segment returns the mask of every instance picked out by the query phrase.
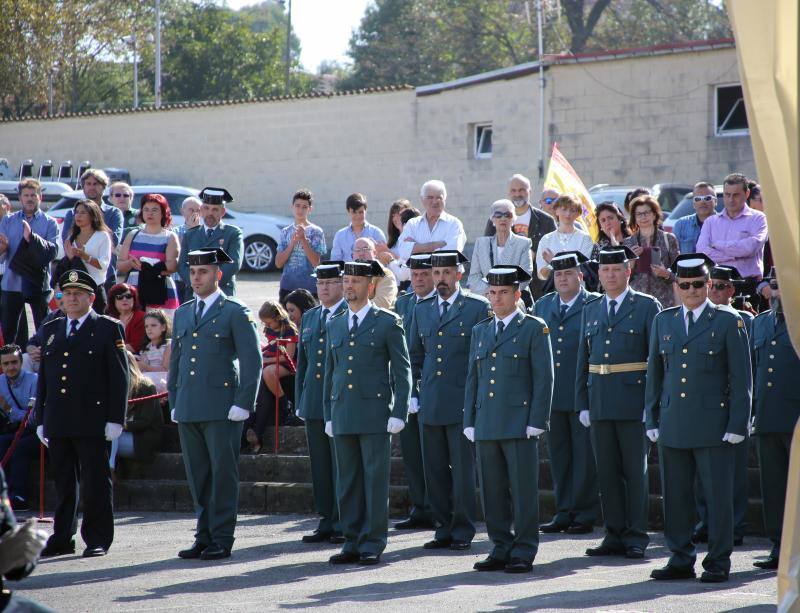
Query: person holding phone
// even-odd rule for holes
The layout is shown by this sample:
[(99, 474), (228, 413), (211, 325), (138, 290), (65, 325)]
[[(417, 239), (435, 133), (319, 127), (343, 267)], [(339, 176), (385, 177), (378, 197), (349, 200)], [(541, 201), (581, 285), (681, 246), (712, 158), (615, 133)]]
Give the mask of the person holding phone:
[(652, 196), (644, 195), (634, 199), (631, 203), (630, 223), (634, 233), (623, 240), (622, 244), (630, 248), (638, 258), (631, 275), (630, 286), (640, 292), (653, 296), (666, 308), (676, 305), (676, 299), (673, 287), (674, 275), (669, 269), (679, 254), (678, 240), (672, 233), (664, 232), (661, 226), (663, 217), (658, 201)]

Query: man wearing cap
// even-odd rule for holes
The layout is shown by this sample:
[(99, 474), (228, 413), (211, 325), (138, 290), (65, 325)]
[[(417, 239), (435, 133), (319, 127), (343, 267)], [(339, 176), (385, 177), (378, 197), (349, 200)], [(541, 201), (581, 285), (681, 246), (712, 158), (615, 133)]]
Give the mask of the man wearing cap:
[[(745, 441), (734, 449), (735, 460), (733, 501), (734, 507), (734, 546), (742, 545), (747, 528), (749, 443), (750, 439), (748, 432)], [(736, 287), (743, 281), (736, 267), (715, 265), (710, 271), (711, 285), (707, 294), (712, 304), (733, 307), (732, 300), (736, 292)], [(707, 504), (705, 495), (698, 477), (695, 481), (695, 496), (699, 520), (695, 527), (692, 539), (696, 542), (708, 542)], [(754, 318), (751, 313), (741, 310), (736, 311), (745, 323), (748, 338), (750, 337)]]
[(316, 268), (314, 273), (320, 305), (308, 310), (303, 314), (297, 353), (297, 370), (295, 378), (295, 400), (298, 415), (304, 422), (309, 450), (315, 508), (321, 517), (316, 531), (301, 538), (304, 543), (330, 542), (335, 544), (344, 542), (339, 521), (339, 512), (336, 497), (336, 464), (333, 440), (326, 435), (323, 411), (323, 391), (327, 345), (326, 325), (330, 318), (347, 310), (347, 304), (343, 297), (342, 275), (344, 266), (343, 261), (323, 261)]
[(463, 431), (465, 438), (476, 443), (481, 495), (488, 535), (494, 546), (488, 557), (473, 566), (478, 571), (504, 570), (510, 573), (530, 572), (539, 544), (538, 497), (538, 437), (548, 430), (553, 387), (553, 362), (548, 328), (542, 319), (521, 313), (516, 307), (520, 296), (520, 283), (530, 280), (530, 275), (518, 266), (493, 268), (487, 273), (488, 295), (495, 316), (483, 320), (472, 328), (464, 404)]
[(122, 325), (117, 320), (98, 314), (91, 308), (97, 287), (91, 276), (83, 270), (68, 270), (59, 278), (59, 285), (63, 293), (61, 308), (65, 315), (43, 325), (43, 343), (37, 386), (35, 411), (38, 436), (49, 449), (57, 496), (54, 520), (54, 531), (42, 553), (43, 558), (74, 553), (78, 503), (79, 480), (83, 487), (83, 515), (81, 534), (85, 544), (84, 557), (104, 556), (112, 544), (114, 531), (111, 476), (106, 442), (118, 438), (122, 432), (127, 404), (129, 372)]
[[(236, 291), (235, 276), (242, 267), (244, 249), (241, 229), (236, 226), (225, 224), (222, 220), (226, 212), (226, 204), (233, 201), (231, 194), (223, 188), (207, 187), (200, 192), (202, 202), (200, 213), (203, 220), (201, 224), (187, 229), (182, 238), (178, 268), (178, 272), (185, 283), (189, 284), (189, 267), (188, 252), (203, 249), (221, 249), (228, 255), (228, 261), (216, 264), (223, 275), (219, 282), (219, 288), (227, 296), (234, 296)], [(191, 288), (187, 286), (185, 299), (192, 299)]]
[[(421, 425), (419, 421), (419, 405), (418, 398), (412, 398), (408, 410), (407, 425), (399, 435), (406, 479), (408, 483), (411, 506), (408, 518), (396, 523), (395, 529), (433, 528), (431, 515), (430, 504), (426, 490), (421, 443)], [(412, 347), (410, 335), (415, 306), (421, 302), (436, 295), (430, 263), (431, 255), (427, 254), (412, 254), (407, 262), (410, 272), (411, 292), (400, 295), (395, 302), (395, 310), (402, 318), (408, 348)]]
[(647, 446), (643, 423), (645, 380), (650, 333), (653, 318), (661, 309), (659, 302), (651, 296), (630, 289), (631, 261), (637, 257), (627, 245), (604, 249), (599, 252), (599, 279), (607, 294), (603, 297), (588, 301), (583, 310), (576, 369), (575, 411), (579, 412), (579, 420), (590, 432), (595, 459), (606, 535), (600, 545), (586, 550), (588, 556), (606, 556), (619, 555), (632, 559), (642, 559), (649, 540), (647, 533), (648, 501), (647, 463)]
[(752, 390), (750, 363), (744, 322), (733, 308), (712, 304), (708, 298), (712, 262), (705, 254), (691, 253), (678, 256), (670, 269), (676, 276), (681, 306), (666, 309), (654, 318), (648, 362), (646, 394), (647, 436), (653, 443), (658, 442), (663, 496), (665, 541), (672, 553), (665, 567), (652, 571), (651, 577), (657, 580), (695, 578), (696, 548), (691, 538), (695, 514), (694, 481), (697, 474), (709, 501), (707, 512), (709, 539), (708, 553), (703, 561), (702, 582), (716, 583), (728, 580), (733, 542), (733, 507), (734, 445), (741, 444), (747, 432)]
[(337, 496), (342, 527), (346, 541), (341, 552), (329, 558), (331, 563), (373, 565), (378, 563), (387, 541), (390, 458), (390, 434), (399, 433), (404, 427), (410, 398), (411, 374), (407, 348), (401, 319), (392, 312), (373, 306), (368, 297), (375, 284), (374, 277), (382, 274), (383, 269), (377, 261), (363, 262), (346, 262), (344, 269), (344, 294), (348, 304), (347, 311), (331, 319), (327, 325), (328, 346), (324, 380), (324, 413), (326, 433), (334, 438), (337, 469)]
[(791, 343), (783, 310), (777, 277), (773, 268), (765, 279), (770, 285), (770, 310), (762, 313), (754, 319), (751, 343), (754, 365), (754, 383), (755, 435), (757, 443), (765, 528), (767, 537), (772, 541), (772, 548), (766, 560), (755, 562), (755, 566), (765, 569), (777, 569), (780, 555), (781, 538), (790, 454), (793, 431), (800, 415), (800, 395), (797, 384), (800, 379), (800, 358)]
[(188, 253), (189, 279), (195, 298), (184, 303), (175, 311), (172, 349), (169, 366), (168, 389), (173, 421), (177, 422), (183, 458), (197, 518), (195, 541), (191, 547), (178, 553), (181, 558), (211, 560), (229, 557), (234, 540), (239, 490), (238, 458), (243, 424), (253, 410), (261, 374), (261, 354), (255, 321), (250, 311), (242, 302), (223, 293), (218, 285), (224, 274), (221, 268), (232, 261), (222, 249), (207, 248)]
[(556, 253), (551, 261), (555, 291), (546, 295), (535, 303), (534, 314), (544, 320), (551, 331), (551, 343), (553, 347), (555, 380), (548, 438), (551, 471), (554, 485), (556, 512), (551, 521), (541, 526), (541, 532), (552, 533), (564, 531), (573, 534), (590, 533), (598, 517), (599, 507), (595, 462), (588, 430), (582, 426), (575, 410), (574, 382), (580, 333), (581, 316), (586, 302), (601, 297), (585, 290), (580, 265), (589, 260), (579, 250)]
[(431, 254), (432, 277), (438, 296), (415, 305), (409, 334), (411, 363), (414, 382), (412, 403), (416, 402), (422, 427), (421, 439), (426, 487), (436, 528), (434, 539), (423, 546), (427, 549), (448, 549), (460, 551), (468, 549), (475, 534), (475, 468), (473, 447), (463, 434), (463, 391), (467, 376), (471, 330), (478, 322), (486, 319), (491, 307), (484, 297), (464, 291), (460, 286), (461, 273), (460, 266), (468, 260), (460, 251), (437, 251)]

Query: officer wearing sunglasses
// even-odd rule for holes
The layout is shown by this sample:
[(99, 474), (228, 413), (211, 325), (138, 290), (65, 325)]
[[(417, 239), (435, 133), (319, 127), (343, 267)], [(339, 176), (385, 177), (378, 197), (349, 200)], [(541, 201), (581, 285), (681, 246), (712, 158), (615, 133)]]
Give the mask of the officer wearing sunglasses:
[(662, 476), (665, 542), (672, 553), (665, 567), (652, 571), (651, 578), (658, 580), (690, 579), (695, 577), (696, 548), (691, 538), (695, 516), (694, 482), (697, 475), (708, 498), (708, 552), (703, 562), (702, 582), (715, 583), (728, 581), (733, 543), (733, 495), (735, 447), (746, 440), (752, 393), (750, 358), (744, 321), (733, 308), (713, 304), (707, 296), (711, 282), (709, 274), (715, 262), (703, 254), (691, 253), (679, 256), (671, 267), (676, 276), (681, 306), (664, 310), (655, 317), (652, 330), (646, 382), (646, 425), (648, 439), (658, 443)]

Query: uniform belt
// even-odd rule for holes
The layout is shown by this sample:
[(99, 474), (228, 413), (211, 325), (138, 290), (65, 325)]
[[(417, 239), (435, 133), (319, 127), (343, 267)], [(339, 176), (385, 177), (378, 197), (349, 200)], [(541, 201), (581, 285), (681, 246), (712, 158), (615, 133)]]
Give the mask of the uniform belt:
[(617, 373), (643, 371), (647, 371), (647, 362), (635, 362), (631, 363), (607, 364), (589, 364), (589, 372), (602, 375), (607, 375)]

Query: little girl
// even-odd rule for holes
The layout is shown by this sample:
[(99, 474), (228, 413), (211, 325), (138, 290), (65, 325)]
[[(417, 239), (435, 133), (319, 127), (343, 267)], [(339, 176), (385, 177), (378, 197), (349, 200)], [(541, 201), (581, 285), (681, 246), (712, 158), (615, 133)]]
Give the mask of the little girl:
[(151, 309), (146, 313), (144, 321), (145, 332), (148, 342), (137, 357), (139, 368), (156, 386), (157, 390), (162, 393), (166, 388), (166, 382), (171, 349), (171, 325), (164, 311), (160, 309)]

